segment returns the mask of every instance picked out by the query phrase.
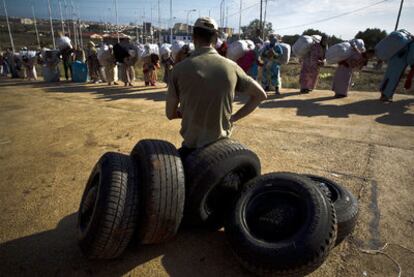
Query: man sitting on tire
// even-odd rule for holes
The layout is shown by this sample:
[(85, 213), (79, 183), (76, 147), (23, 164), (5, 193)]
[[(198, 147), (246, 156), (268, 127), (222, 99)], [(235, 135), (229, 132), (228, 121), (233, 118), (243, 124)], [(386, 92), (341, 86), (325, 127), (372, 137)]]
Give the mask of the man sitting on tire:
[[(183, 146), (179, 151), (182, 158), (184, 158), (195, 149), (203, 147), (216, 141), (230, 136), (233, 123), (250, 114), (266, 98), (266, 94), (259, 84), (250, 77), (234, 62), (224, 57), (220, 56), (214, 48), (217, 38), (218, 26), (214, 19), (207, 17), (200, 17), (195, 23), (193, 31), (193, 39), (196, 49), (190, 57), (179, 63), (174, 67), (169, 81), (166, 108), (166, 114), (168, 119), (182, 118), (182, 127), (180, 133), (184, 139)], [(232, 115), (232, 103), (234, 99), (235, 91), (250, 95), (249, 99), (241, 109)]]

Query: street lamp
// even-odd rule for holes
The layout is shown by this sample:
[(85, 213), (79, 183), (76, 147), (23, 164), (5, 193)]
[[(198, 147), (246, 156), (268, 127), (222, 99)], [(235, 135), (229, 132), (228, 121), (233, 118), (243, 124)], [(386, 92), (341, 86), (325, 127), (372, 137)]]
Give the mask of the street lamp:
[(194, 9), (191, 9), (193, 10), (186, 10), (187, 14), (186, 20), (187, 30), (187, 38), (189, 34), (189, 15), (191, 12), (195, 12), (198, 10)]

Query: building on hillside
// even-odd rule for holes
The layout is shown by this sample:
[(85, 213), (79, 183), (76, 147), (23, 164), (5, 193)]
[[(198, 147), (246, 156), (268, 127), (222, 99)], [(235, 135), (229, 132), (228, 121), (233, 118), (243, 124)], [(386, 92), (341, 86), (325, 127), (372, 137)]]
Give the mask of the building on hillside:
[(20, 23), (24, 25), (33, 25), (34, 23), (32, 19), (28, 18), (20, 18)]
[(234, 28), (224, 27), (219, 27), (219, 31), (223, 33), (226, 33), (228, 36), (229, 37), (233, 36), (234, 32)]
[(169, 43), (171, 44), (173, 42), (176, 41), (192, 42), (192, 36), (190, 33), (189, 35), (181, 33), (177, 34), (173, 33), (172, 40), (172, 42), (171, 43), (171, 35), (170, 33), (165, 31), (165, 32), (162, 33), (162, 41), (165, 43)]

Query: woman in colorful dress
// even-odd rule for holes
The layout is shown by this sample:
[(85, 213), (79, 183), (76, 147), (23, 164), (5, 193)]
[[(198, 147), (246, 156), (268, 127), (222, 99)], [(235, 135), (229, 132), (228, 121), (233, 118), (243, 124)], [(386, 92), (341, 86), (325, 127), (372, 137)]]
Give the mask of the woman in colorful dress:
[(143, 69), (145, 86), (156, 86), (157, 77), (157, 73), (156, 70), (160, 68), (159, 61), (159, 56), (156, 54), (152, 54), (144, 59)]
[(339, 62), (339, 63), (334, 76), (333, 81), (332, 89), (335, 93), (335, 98), (340, 98), (347, 97), (350, 86), (352, 82), (352, 76), (354, 71), (360, 70), (367, 65), (369, 59), (373, 58), (374, 54), (374, 50), (371, 49), (363, 53), (356, 51), (347, 59), (343, 61)]
[(303, 59), (302, 67), (300, 75), (300, 80), (301, 93), (308, 93), (316, 87), (319, 75), (320, 67), (324, 65), (325, 54), (327, 47), (327, 36), (322, 36), (320, 41), (318, 44), (317, 42), (312, 45), (309, 52)]
[(276, 94), (280, 94), (281, 81), (280, 74), (280, 65), (277, 60), (283, 54), (283, 50), (279, 44), (277, 43), (278, 41), (275, 35), (271, 34), (269, 37), (270, 44), (264, 46), (264, 49), (262, 50), (261, 57), (263, 61), (262, 81), (262, 85), (265, 91), (268, 91), (274, 89)]

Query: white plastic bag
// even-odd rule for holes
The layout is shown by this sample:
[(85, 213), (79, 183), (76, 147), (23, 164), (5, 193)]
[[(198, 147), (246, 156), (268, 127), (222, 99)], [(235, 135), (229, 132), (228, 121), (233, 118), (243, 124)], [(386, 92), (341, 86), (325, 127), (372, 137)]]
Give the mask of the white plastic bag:
[(291, 52), (291, 46), (289, 44), (285, 43), (279, 43), (283, 51), (283, 54), (278, 58), (278, 62), (281, 64), (288, 64), (290, 60)]
[(175, 60), (178, 53), (182, 48), (185, 44), (185, 42), (183, 41), (174, 41), (172, 45), (171, 51), (172, 49), (172, 55), (174, 59)]
[(328, 64), (335, 64), (345, 60), (352, 56), (356, 51), (360, 52), (362, 53), (366, 51), (364, 44), (364, 41), (361, 39), (353, 39), (353, 40), (340, 43), (334, 45), (328, 48), (326, 52), (326, 60)]
[(160, 54), (161, 56), (170, 54), (171, 53), (171, 49), (172, 45), (167, 43), (165, 43), (161, 45), (160, 50)]
[(228, 46), (227, 53), (227, 58), (232, 59), (230, 60), (236, 61), (240, 58), (244, 56), (249, 50), (249, 48), (247, 42), (244, 40), (239, 40), (235, 41)]
[(352, 46), (357, 49), (360, 53), (362, 53), (366, 52), (365, 44), (363, 40), (361, 39), (353, 39), (349, 41), (351, 45)]
[(313, 36), (302, 35), (304, 36), (300, 36), (299, 38), (294, 44), (292, 48), (292, 51), (294, 55), (300, 58), (302, 58), (310, 52), (311, 47), (315, 41), (316, 38), (311, 37)]
[(66, 36), (62, 36), (62, 37), (57, 38), (56, 42), (57, 46), (60, 50), (62, 50), (66, 48), (68, 48), (72, 49), (74, 47), (72, 47), (70, 38)]

